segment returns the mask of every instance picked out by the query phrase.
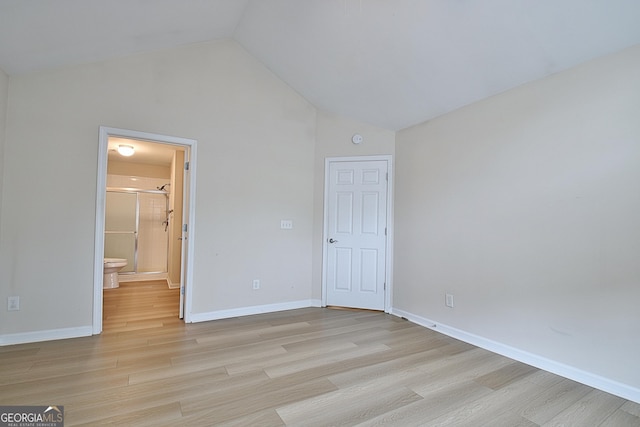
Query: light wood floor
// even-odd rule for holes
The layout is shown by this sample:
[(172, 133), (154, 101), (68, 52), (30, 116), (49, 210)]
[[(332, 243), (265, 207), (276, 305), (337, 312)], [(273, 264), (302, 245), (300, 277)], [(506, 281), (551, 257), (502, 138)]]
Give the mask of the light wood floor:
[(267, 426), (378, 426), (640, 426), (640, 405), (485, 351), (384, 313), (313, 308), (186, 325), (178, 319), (178, 293), (160, 282), (128, 283), (104, 292), (104, 332), (99, 336), (4, 347), (0, 347), (0, 405), (64, 405), (67, 426), (113, 424), (120, 425)]

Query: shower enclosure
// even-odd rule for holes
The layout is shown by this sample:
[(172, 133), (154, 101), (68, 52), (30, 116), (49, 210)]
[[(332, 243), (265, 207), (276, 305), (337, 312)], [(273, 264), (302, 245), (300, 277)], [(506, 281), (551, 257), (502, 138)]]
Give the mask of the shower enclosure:
[(120, 272), (127, 274), (167, 273), (168, 260), (168, 239), (169, 235), (167, 231), (170, 213), (168, 192), (164, 188), (160, 190), (143, 190), (127, 188), (108, 188), (106, 195), (105, 230), (105, 258), (124, 258), (128, 260), (128, 265)]

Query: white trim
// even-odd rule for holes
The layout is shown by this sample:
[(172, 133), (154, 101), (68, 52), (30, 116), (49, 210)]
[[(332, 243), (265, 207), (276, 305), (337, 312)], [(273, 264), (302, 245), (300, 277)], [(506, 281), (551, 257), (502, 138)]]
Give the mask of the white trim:
[(196, 203), (197, 141), (195, 140), (191, 140), (188, 160), (189, 164), (188, 174), (185, 175), (189, 177), (188, 200), (188, 231), (186, 264), (183, 262), (186, 268), (186, 275), (181, 271), (182, 276), (184, 293), (184, 322), (188, 323), (192, 323), (192, 304), (193, 282), (193, 277), (195, 253), (195, 237), (196, 223), (195, 219)]
[(104, 232), (106, 189), (106, 181), (108, 140), (110, 136), (142, 140), (188, 147), (189, 151), (190, 172), (189, 177), (189, 222), (188, 257), (186, 264), (187, 272), (185, 280), (185, 322), (190, 322), (192, 299), (194, 245), (196, 185), (196, 154), (197, 140), (184, 138), (116, 128), (100, 126), (99, 131), (98, 160), (97, 177), (94, 264), (93, 324), (92, 329), (94, 335), (102, 332), (103, 280)]
[(0, 346), (20, 344), (55, 340), (91, 336), (93, 330), (92, 326), (85, 326), (83, 327), (65, 328), (61, 329), (49, 330), (0, 335)]
[(324, 197), (322, 245), (323, 245), (322, 257), (321, 306), (326, 308), (327, 302), (326, 275), (327, 267), (328, 247), (326, 243), (328, 238), (328, 197), (329, 185), (328, 181), (330, 164), (334, 162), (380, 161), (387, 161), (387, 168), (388, 178), (387, 187), (387, 221), (386, 258), (386, 263), (385, 267), (386, 273), (385, 282), (386, 282), (384, 311), (388, 313), (392, 306), (393, 272), (393, 266), (394, 206), (393, 182), (394, 172), (393, 155), (372, 155), (370, 156), (328, 157), (325, 160)]
[(193, 323), (215, 320), (251, 315), (269, 313), (296, 309), (312, 307), (320, 307), (321, 301), (314, 299), (309, 300), (304, 300), (255, 306), (237, 308), (204, 313), (197, 313), (192, 315), (191, 319)]
[(105, 215), (106, 191), (106, 183), (108, 152), (108, 128), (101, 126), (99, 130), (98, 160), (97, 171), (96, 206), (95, 218), (94, 278), (93, 315), (92, 330), (93, 334), (99, 334), (102, 330), (103, 282), (104, 237)]
[(455, 328), (428, 319), (393, 307), (390, 313), (432, 330), (487, 350), (535, 367), (618, 396), (635, 402), (640, 403), (640, 389), (556, 361), (534, 354)]
[(144, 273), (142, 274), (119, 274), (118, 279), (120, 283), (134, 282), (145, 281), (159, 281), (164, 280), (169, 282), (169, 279), (167, 273)]

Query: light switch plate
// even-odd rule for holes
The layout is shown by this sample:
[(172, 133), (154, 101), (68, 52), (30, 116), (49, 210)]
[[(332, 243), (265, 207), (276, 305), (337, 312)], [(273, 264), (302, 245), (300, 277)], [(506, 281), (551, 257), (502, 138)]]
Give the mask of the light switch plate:
[(7, 303), (7, 307), (8, 311), (18, 311), (20, 308), (20, 303), (19, 296), (9, 296), (7, 299), (8, 305)]
[(291, 220), (281, 220), (281, 223), (280, 228), (283, 229), (293, 229), (293, 221)]

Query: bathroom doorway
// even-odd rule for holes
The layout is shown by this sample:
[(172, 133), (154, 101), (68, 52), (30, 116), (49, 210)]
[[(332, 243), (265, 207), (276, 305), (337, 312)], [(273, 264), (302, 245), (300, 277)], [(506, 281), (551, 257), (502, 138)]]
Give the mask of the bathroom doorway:
[[(146, 141), (135, 141), (130, 139), (110, 137), (108, 143), (107, 183), (105, 209), (105, 233), (104, 258), (127, 259), (127, 265), (120, 272), (120, 282), (137, 282), (155, 280), (166, 280), (170, 288), (178, 288), (180, 281), (180, 265), (181, 249), (180, 230), (182, 222), (182, 182), (185, 148)], [(118, 147), (135, 147), (133, 156), (124, 156), (118, 153)]]
[[(102, 281), (102, 264), (104, 258), (122, 258), (127, 260), (127, 266), (118, 274), (120, 282), (166, 281), (168, 288), (180, 288), (180, 317), (189, 322), (191, 301), (190, 294), (192, 243), (187, 237), (193, 223), (195, 178), (194, 174), (196, 141), (188, 139), (113, 128), (100, 127), (99, 158), (96, 209), (96, 239), (94, 275), (94, 335), (102, 331), (103, 298)], [(118, 153), (123, 148), (130, 153)]]

